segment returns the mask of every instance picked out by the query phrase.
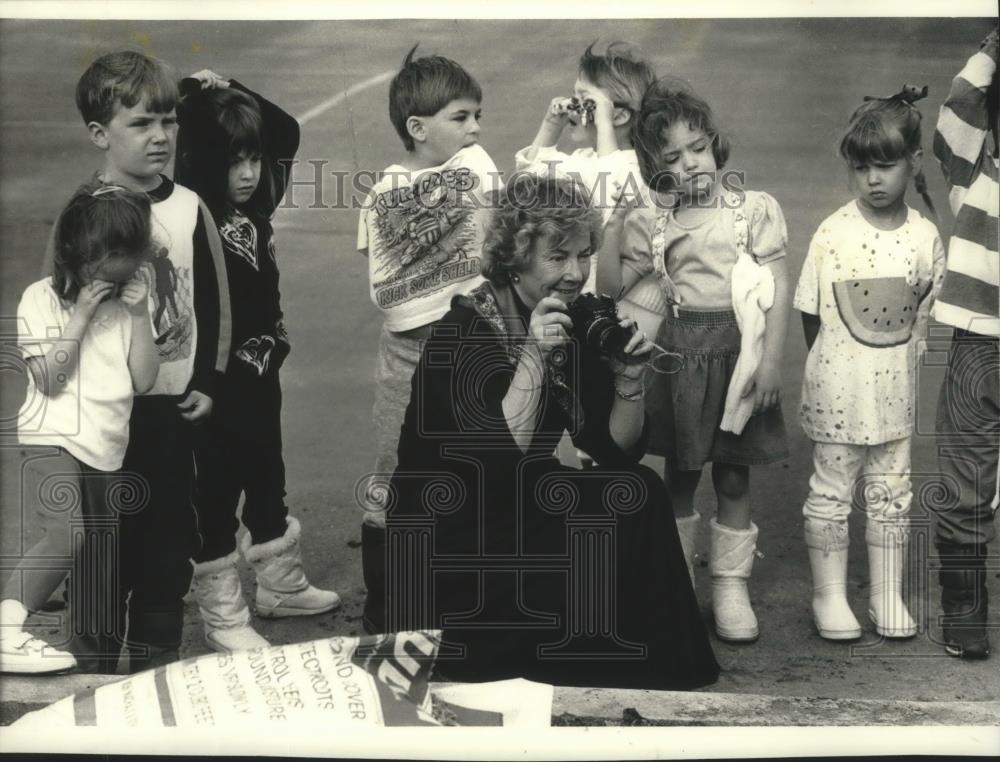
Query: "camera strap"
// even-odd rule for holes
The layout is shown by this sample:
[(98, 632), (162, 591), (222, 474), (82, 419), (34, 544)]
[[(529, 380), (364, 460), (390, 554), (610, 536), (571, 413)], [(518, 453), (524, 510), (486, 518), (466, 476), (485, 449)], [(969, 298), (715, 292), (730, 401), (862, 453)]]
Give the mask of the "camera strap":
[(750, 227), (745, 208), (744, 197), (731, 190), (726, 189), (724, 196), (727, 207), (734, 210), (734, 231), (736, 248), (739, 255), (747, 255), (756, 260), (752, 252)]

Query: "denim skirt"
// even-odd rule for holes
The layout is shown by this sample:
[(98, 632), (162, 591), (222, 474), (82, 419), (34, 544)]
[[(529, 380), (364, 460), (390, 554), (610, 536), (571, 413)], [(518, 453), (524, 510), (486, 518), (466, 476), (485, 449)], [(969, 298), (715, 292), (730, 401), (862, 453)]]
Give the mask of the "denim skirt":
[(751, 417), (740, 435), (720, 430), (728, 388), (739, 354), (741, 336), (733, 310), (700, 310), (678, 309), (666, 317), (659, 329), (656, 343), (665, 350), (681, 355), (683, 362), (666, 363), (674, 373), (651, 373), (645, 400), (650, 432), (648, 453), (665, 457), (678, 470), (700, 470), (707, 461), (749, 466), (774, 462), (788, 457), (787, 438), (780, 405)]

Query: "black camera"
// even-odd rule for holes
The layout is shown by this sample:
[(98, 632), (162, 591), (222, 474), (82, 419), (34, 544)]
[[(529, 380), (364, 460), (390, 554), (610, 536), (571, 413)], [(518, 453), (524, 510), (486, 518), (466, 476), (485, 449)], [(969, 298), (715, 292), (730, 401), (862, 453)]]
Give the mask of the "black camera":
[(585, 126), (594, 121), (594, 114), (596, 110), (596, 102), (588, 98), (582, 101), (575, 96), (570, 99), (570, 104), (567, 106), (567, 110), (576, 114), (581, 125)]
[(604, 357), (624, 358), (624, 349), (635, 333), (635, 325), (623, 329), (613, 298), (606, 295), (597, 295), (586, 293), (567, 305), (567, 311), (573, 323), (573, 335), (589, 351), (593, 351)]

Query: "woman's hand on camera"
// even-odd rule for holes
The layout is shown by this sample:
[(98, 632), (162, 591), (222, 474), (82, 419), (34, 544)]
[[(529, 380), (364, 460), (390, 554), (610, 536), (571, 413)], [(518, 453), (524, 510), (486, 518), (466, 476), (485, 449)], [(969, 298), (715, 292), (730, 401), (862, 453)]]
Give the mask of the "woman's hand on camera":
[(567, 313), (565, 304), (561, 299), (549, 296), (540, 300), (532, 312), (529, 325), (529, 334), (537, 347), (543, 360), (547, 359), (552, 350), (566, 343), (572, 328), (572, 321)]
[(637, 322), (630, 318), (623, 318), (619, 324), (623, 330), (634, 329), (633, 335), (626, 344), (620, 357), (610, 357), (607, 361), (612, 371), (617, 377), (627, 380), (640, 380), (645, 372), (645, 366), (652, 351), (653, 344), (643, 331), (639, 330)]

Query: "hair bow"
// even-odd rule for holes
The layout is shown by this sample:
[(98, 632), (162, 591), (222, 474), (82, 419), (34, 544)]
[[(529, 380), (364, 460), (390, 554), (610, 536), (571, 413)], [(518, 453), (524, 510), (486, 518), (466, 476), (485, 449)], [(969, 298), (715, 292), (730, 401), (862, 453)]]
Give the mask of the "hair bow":
[(926, 97), (928, 93), (928, 86), (924, 85), (921, 89), (916, 86), (904, 84), (899, 92), (893, 95), (887, 97), (867, 96), (863, 98), (864, 101), (881, 100), (902, 102), (912, 106), (918, 101)]

